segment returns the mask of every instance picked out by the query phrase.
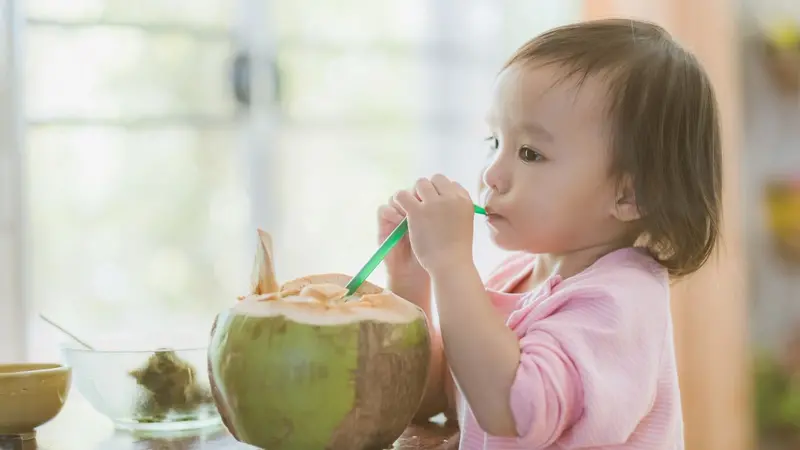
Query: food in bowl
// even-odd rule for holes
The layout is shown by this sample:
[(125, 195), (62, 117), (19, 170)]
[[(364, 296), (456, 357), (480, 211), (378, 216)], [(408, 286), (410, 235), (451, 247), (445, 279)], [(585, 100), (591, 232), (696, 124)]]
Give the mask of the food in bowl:
[(204, 405), (213, 405), (210, 390), (198, 383), (197, 372), (193, 366), (179, 357), (174, 350), (166, 349), (159, 349), (148, 358), (146, 364), (130, 372), (142, 391), (138, 404), (136, 420), (143, 423), (155, 423), (164, 421), (170, 413), (185, 414), (184, 420), (197, 420), (191, 413)]
[(206, 371), (206, 347), (147, 350), (106, 350), (64, 347), (62, 351), (66, 362), (73, 370), (74, 384), (80, 394), (97, 411), (112, 420), (115, 426), (120, 429), (158, 431), (186, 430), (220, 425), (220, 418), (210, 393), (210, 387)]

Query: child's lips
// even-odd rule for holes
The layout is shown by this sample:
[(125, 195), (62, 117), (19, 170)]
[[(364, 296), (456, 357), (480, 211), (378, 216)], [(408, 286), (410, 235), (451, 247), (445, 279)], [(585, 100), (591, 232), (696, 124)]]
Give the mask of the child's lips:
[(496, 212), (495, 210), (488, 206), (485, 209), (487, 213), (486, 217), (489, 222), (496, 222), (500, 220), (504, 220), (504, 217)]

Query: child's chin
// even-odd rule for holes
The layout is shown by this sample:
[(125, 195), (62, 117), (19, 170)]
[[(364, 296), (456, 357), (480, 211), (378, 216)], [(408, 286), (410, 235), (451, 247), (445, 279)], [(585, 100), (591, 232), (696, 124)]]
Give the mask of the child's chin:
[(516, 251), (521, 249), (519, 245), (509, 236), (505, 233), (500, 233), (490, 227), (489, 228), (489, 236), (494, 245), (503, 250), (508, 251)]

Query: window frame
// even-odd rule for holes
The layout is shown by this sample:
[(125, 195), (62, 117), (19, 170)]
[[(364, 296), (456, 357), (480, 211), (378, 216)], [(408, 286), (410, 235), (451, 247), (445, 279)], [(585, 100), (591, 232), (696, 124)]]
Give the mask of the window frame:
[(0, 217), (0, 239), (9, 243), (1, 247), (7, 251), (0, 253), (0, 269), (11, 283), (0, 285), (0, 355), (0, 361), (22, 361), (26, 358), (31, 311), (27, 303), (29, 280), (27, 265), (28, 247), (26, 197), (23, 172), (26, 166), (23, 116), (23, 80), (21, 75), (24, 64), (22, 49), (24, 45), (23, 34), (24, 25), (20, 0), (0, 0), (0, 24), (2, 24), (0, 58), (7, 69), (0, 75), (0, 142)]

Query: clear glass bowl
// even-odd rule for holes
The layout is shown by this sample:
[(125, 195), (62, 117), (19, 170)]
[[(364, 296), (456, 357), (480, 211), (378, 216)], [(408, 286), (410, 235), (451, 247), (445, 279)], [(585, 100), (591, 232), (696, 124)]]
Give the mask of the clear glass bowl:
[(74, 383), (80, 393), (97, 411), (111, 419), (117, 428), (132, 430), (162, 431), (187, 430), (219, 425), (221, 420), (211, 397), (207, 368), (206, 348), (172, 349), (146, 351), (110, 350), (93, 350), (63, 346), (62, 351), (66, 364), (72, 368)]

